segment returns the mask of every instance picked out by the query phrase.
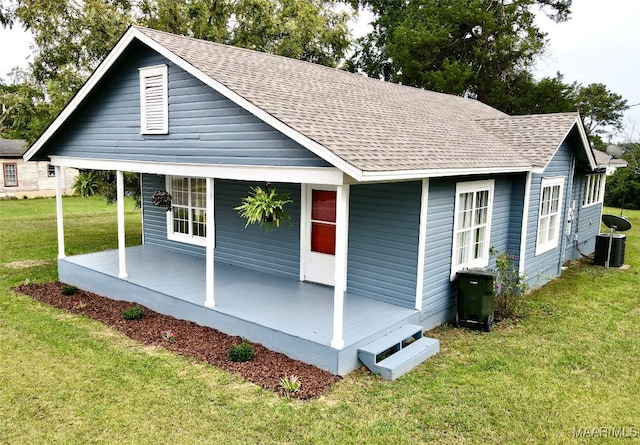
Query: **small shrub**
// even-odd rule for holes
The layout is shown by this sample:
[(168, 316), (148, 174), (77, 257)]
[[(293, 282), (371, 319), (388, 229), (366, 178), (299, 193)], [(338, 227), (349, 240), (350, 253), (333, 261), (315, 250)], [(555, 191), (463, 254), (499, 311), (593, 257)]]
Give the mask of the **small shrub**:
[(82, 197), (88, 197), (96, 195), (99, 193), (101, 186), (101, 182), (99, 174), (97, 172), (90, 170), (81, 173), (76, 177), (73, 183), (72, 187), (76, 193)]
[(122, 315), (123, 319), (128, 320), (137, 320), (143, 317), (144, 315), (144, 310), (142, 307), (138, 306), (134, 306), (126, 309), (122, 311)]
[(66, 285), (62, 287), (61, 292), (62, 295), (72, 295), (76, 294), (79, 290), (76, 286), (70, 285)]
[(73, 304), (73, 309), (80, 310), (81, 310), (87, 307), (87, 304), (81, 301), (74, 301)]
[[(507, 252), (502, 252), (496, 256), (496, 286), (497, 290), (495, 300), (495, 318), (499, 320), (506, 318), (517, 318), (522, 314), (523, 298), (527, 291), (528, 287), (525, 276), (520, 274), (518, 269), (515, 264), (516, 258)], [(498, 252), (492, 251), (492, 256)]]
[(253, 348), (251, 344), (245, 340), (240, 344), (234, 345), (230, 348), (227, 355), (230, 360), (234, 362), (245, 362), (253, 359), (255, 354)]
[(281, 378), (280, 383), (281, 388), (288, 392), (292, 393), (296, 393), (300, 391), (301, 387), (301, 382), (299, 378), (295, 375), (287, 376)]

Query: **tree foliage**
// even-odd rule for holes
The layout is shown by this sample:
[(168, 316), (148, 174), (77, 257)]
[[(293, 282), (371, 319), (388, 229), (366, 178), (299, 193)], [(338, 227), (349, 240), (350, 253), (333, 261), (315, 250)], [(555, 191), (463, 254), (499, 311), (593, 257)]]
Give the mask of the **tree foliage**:
[(640, 209), (640, 142), (622, 144), (625, 150), (623, 157), (628, 163), (628, 167), (617, 169), (612, 176), (607, 178), (605, 193), (605, 205), (609, 206), (636, 210)]
[(565, 21), (570, 13), (571, 0), (412, 0), (361, 0), (353, 3), (370, 8), (376, 16), (372, 32), (360, 40), (356, 53), (352, 60), (352, 67), (374, 77), (432, 90), (459, 95), (468, 95), (490, 104), (493, 91), (522, 79), (521, 75), (527, 72), (545, 46), (545, 34), (535, 25), (533, 7), (544, 8), (548, 15), (557, 21)]

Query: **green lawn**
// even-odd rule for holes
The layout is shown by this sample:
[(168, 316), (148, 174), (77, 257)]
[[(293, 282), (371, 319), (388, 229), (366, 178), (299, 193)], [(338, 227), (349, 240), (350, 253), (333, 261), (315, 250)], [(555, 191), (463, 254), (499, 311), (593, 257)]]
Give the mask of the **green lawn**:
[[(322, 399), (305, 402), (291, 402), (218, 369), (157, 349), (146, 348), (94, 321), (53, 309), (9, 290), (24, 280), (47, 281), (56, 279), (55, 200), (0, 201), (0, 443), (12, 444), (59, 443), (167, 444), (224, 443), (305, 443), (464, 444), (487, 443), (630, 443), (639, 439), (574, 439), (574, 428), (625, 428), (627, 436), (640, 429), (640, 323), (639, 230), (635, 228), (627, 234), (626, 262), (633, 267), (629, 270), (605, 269), (586, 265), (572, 266), (563, 276), (529, 295), (527, 318), (515, 325), (499, 325), (490, 334), (444, 326), (430, 333), (440, 338), (442, 352), (395, 382), (386, 382), (359, 370), (349, 375)], [(68, 255), (117, 247), (115, 208), (93, 199), (64, 198)], [(140, 242), (140, 218), (129, 203), (127, 213), (128, 245)], [(15, 269), (4, 264), (26, 260), (46, 260), (44, 264)], [(640, 227), (640, 211), (627, 213), (636, 227)]]

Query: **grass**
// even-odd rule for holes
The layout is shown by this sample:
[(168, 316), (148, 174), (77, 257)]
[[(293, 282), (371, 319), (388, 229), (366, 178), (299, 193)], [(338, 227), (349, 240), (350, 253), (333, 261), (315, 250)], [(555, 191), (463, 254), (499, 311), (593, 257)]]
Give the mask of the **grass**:
[[(560, 278), (532, 293), (526, 303), (528, 316), (516, 324), (499, 324), (491, 334), (443, 326), (430, 333), (441, 340), (442, 352), (395, 382), (387, 382), (360, 370), (350, 374), (322, 399), (306, 402), (292, 402), (217, 369), (158, 349), (145, 348), (97, 322), (48, 307), (11, 291), (10, 287), (26, 280), (47, 282), (56, 278), (55, 204), (52, 200), (0, 201), (0, 364), (0, 443), (22, 444), (41, 443), (243, 443), (352, 443), (435, 444), (518, 443), (565, 444), (580, 442), (573, 436), (574, 428), (640, 428), (640, 328), (640, 278), (638, 274), (640, 212), (626, 212), (635, 226), (627, 235), (626, 263), (632, 266), (630, 270), (609, 269), (583, 264), (574, 265)], [(64, 198), (68, 254), (117, 247), (115, 209), (92, 199)], [(140, 215), (129, 205), (127, 212), (128, 245), (140, 242)], [(46, 263), (18, 269), (4, 267), (5, 262), (43, 259)], [(611, 438), (602, 442), (619, 443), (619, 439)]]

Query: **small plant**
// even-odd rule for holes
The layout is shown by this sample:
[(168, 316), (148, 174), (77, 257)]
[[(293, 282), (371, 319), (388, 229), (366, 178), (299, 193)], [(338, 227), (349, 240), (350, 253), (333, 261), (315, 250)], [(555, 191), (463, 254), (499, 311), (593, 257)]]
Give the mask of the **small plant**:
[(526, 294), (528, 287), (525, 276), (520, 274), (515, 262), (518, 258), (507, 252), (498, 253), (491, 248), (491, 255), (496, 257), (496, 287), (495, 310), (496, 319), (512, 318), (516, 318), (521, 315), (522, 309), (522, 297)]
[(301, 387), (301, 382), (299, 378), (295, 375), (287, 376), (280, 379), (280, 387), (286, 391), (290, 393), (296, 393), (300, 391)]
[(251, 187), (249, 195), (242, 199), (242, 204), (234, 209), (240, 213), (240, 216), (247, 220), (246, 227), (250, 224), (258, 223), (265, 226), (266, 231), (280, 226), (281, 221), (290, 221), (290, 217), (284, 208), (285, 205), (292, 202), (289, 198), (289, 194), (281, 193), (277, 193), (275, 188), (271, 187), (264, 189), (260, 187)]
[(133, 306), (135, 307), (130, 307), (122, 311), (122, 315), (123, 319), (128, 320), (137, 320), (143, 317), (144, 315), (144, 310), (142, 307), (138, 306)]
[(151, 199), (152, 203), (156, 206), (165, 208), (169, 212), (172, 208), (172, 196), (166, 191), (161, 190), (157, 190), (152, 193)]
[(160, 331), (160, 335), (163, 340), (167, 341), (172, 342), (177, 340), (177, 334), (176, 334), (171, 330), (167, 330), (163, 331)]
[(79, 290), (76, 286), (70, 285), (66, 285), (62, 287), (61, 292), (62, 295), (67, 295), (67, 296), (76, 294)]
[(79, 300), (80, 301), (75, 301), (72, 303), (73, 309), (78, 310), (79, 310), (83, 309), (87, 307), (87, 304)]
[(227, 355), (229, 359), (234, 362), (245, 362), (250, 360), (254, 358), (255, 353), (252, 345), (247, 341), (243, 339), (242, 343), (234, 345), (230, 348)]
[(99, 175), (96, 171), (91, 170), (87, 170), (79, 174), (75, 179), (73, 183), (72, 187), (76, 193), (83, 197), (88, 197), (93, 196), (98, 194), (101, 188), (101, 179)]

